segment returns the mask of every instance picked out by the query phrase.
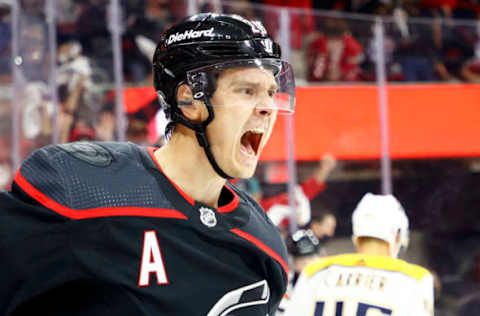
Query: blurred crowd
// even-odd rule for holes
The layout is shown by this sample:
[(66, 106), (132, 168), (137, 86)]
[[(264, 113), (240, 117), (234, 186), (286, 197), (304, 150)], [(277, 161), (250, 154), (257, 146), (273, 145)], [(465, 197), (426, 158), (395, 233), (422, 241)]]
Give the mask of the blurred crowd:
[[(186, 15), (189, 3), (196, 3), (196, 10), (241, 14), (250, 19), (261, 19), (271, 34), (280, 42), (282, 22), (280, 7), (288, 8), (290, 31), (290, 57), (299, 85), (332, 82), (372, 82), (376, 80), (375, 64), (378, 50), (374, 35), (376, 14), (384, 17), (384, 53), (388, 80), (412, 82), (480, 82), (480, 29), (478, 25), (479, 0), (343, 0), (318, 1), (306, 0), (252, 0), (224, 1), (214, 0), (182, 1), (160, 0), (122, 0), (121, 5), (121, 45), (123, 57), (123, 78), (127, 86), (151, 86), (151, 59), (156, 45), (162, 33), (170, 24)], [(26, 156), (32, 148), (51, 143), (53, 126), (59, 126), (58, 139), (62, 142), (85, 139), (106, 140), (115, 138), (115, 102), (112, 39), (113, 21), (108, 0), (68, 0), (56, 2), (57, 89), (55, 98), (48, 84), (51, 76), (50, 47), (46, 0), (19, 0), (18, 40), (19, 59), (15, 61), (20, 71), (18, 82), (23, 88), (19, 99), (22, 104), (22, 138), (22, 156)], [(158, 107), (153, 93), (146, 96), (126, 100), (127, 120), (127, 138), (144, 143), (154, 143), (156, 130), (152, 120)], [(9, 84), (12, 80), (12, 0), (0, 0), (0, 83)], [(9, 105), (0, 115), (8, 118), (13, 114)], [(53, 102), (56, 98), (60, 104), (60, 109), (54, 109)]]
[(480, 11), (480, 2), (473, 0), (468, 1), (446, 0), (433, 1), (429, 0), (365, 0), (297, 1), (265, 0), (264, 3), (271, 5), (284, 5), (288, 3), (290, 7), (303, 8), (292, 11), (291, 18), (292, 60), (297, 76), (305, 78), (307, 82), (367, 82), (375, 80), (375, 63), (378, 51), (374, 36), (374, 21), (372, 15), (384, 16), (384, 43), (383, 48), (387, 70), (387, 80), (413, 82), (480, 82), (480, 30), (477, 23)]
[[(476, 23), (480, 9), (479, 0), (333, 0), (323, 1), (301, 0), (241, 0), (235, 1), (197, 0), (197, 10), (240, 14), (248, 18), (264, 21), (270, 33), (279, 37), (281, 20), (278, 8), (287, 6), (290, 19), (291, 58), (298, 78), (308, 82), (369, 81), (375, 80), (374, 65), (377, 51), (374, 40), (373, 28), (375, 21), (374, 14), (385, 17), (385, 35), (384, 48), (388, 72), (388, 79), (398, 81), (441, 81), (478, 82), (480, 77), (480, 53), (479, 30)], [(122, 41), (124, 78), (128, 82), (140, 85), (150, 82), (151, 69), (150, 60), (155, 46), (166, 27), (187, 14), (188, 1), (152, 0), (122, 0)], [(56, 2), (57, 28), (57, 41), (60, 45), (70, 42), (78, 44), (76, 50), (87, 56), (92, 77), (101, 82), (112, 82), (113, 78), (111, 32), (109, 0), (67, 0)], [(41, 79), (47, 72), (45, 59), (48, 48), (45, 0), (21, 0), (20, 43), (25, 62), (29, 62), (28, 79)], [(8, 77), (10, 70), (11, 31), (10, 0), (0, 0), (0, 74)]]

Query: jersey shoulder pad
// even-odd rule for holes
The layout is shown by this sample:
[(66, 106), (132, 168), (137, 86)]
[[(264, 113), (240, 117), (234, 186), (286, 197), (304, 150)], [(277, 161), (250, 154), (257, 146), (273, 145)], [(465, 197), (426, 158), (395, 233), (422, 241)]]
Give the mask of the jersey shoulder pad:
[(433, 281), (433, 276), (429, 270), (419, 265), (405, 262), (404, 263), (409, 267), (405, 269), (405, 273), (411, 276), (417, 280), (417, 281), (421, 281), (422, 280), (427, 276), (431, 276)]
[(44, 147), (35, 151), (25, 160), (13, 181), (28, 195), (44, 206), (54, 209), (80, 210), (102, 208), (127, 207), (162, 207), (157, 200), (166, 201), (162, 196), (161, 192), (154, 192), (156, 181), (152, 174), (147, 172), (140, 156), (138, 146), (130, 143), (104, 142), (78, 142)]
[(317, 259), (311, 263), (305, 268), (304, 273), (307, 277), (308, 278), (315, 274), (316, 273), (325, 269), (333, 265), (345, 265), (347, 262), (349, 266), (351, 263), (346, 261), (344, 257), (349, 255), (340, 255), (338, 256), (333, 256), (325, 257)]
[(315, 261), (306, 267), (305, 272), (306, 276), (309, 277), (316, 273), (333, 265), (349, 267), (363, 267), (394, 272), (399, 272), (414, 278), (418, 281), (422, 280), (426, 274), (431, 274), (428, 270), (418, 265), (408, 263), (402, 260), (384, 256), (378, 256), (358, 254), (345, 254), (322, 258)]

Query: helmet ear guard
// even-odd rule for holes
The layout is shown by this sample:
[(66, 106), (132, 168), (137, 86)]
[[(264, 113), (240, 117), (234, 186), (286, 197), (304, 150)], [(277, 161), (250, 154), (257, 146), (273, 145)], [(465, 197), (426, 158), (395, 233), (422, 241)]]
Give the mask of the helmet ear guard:
[(195, 73), (187, 72), (187, 81), (190, 86), (192, 89), (192, 94), (194, 99), (197, 100), (203, 100), (206, 94), (209, 96), (213, 93), (212, 89), (210, 88), (211, 84), (209, 84), (209, 80), (211, 82), (208, 77), (206, 73), (202, 72)]

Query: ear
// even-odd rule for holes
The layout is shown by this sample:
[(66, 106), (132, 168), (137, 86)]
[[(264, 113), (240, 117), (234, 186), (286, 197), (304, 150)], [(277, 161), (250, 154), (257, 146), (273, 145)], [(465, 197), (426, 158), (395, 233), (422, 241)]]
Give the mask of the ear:
[(178, 87), (177, 92), (177, 102), (182, 113), (187, 119), (193, 122), (200, 122), (206, 119), (206, 114), (207, 112), (203, 102), (199, 101), (193, 99), (192, 90), (188, 84), (183, 84)]
[(399, 244), (400, 242), (400, 230), (397, 230), (397, 232), (395, 238), (395, 243)]
[(358, 250), (358, 239), (357, 237), (352, 235), (352, 242), (354, 246), (355, 249)]
[(192, 105), (193, 99), (192, 93), (191, 89), (189, 85), (184, 83), (185, 84), (180, 85), (177, 90), (177, 101), (178, 105), (183, 106), (185, 106)]

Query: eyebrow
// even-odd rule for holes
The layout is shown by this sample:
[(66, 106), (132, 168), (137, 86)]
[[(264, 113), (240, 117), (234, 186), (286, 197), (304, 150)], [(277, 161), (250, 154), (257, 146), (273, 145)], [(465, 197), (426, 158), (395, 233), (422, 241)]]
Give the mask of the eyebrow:
[[(256, 87), (259, 86), (259, 83), (256, 83), (242, 80), (240, 81), (233, 81), (229, 86), (243, 85), (248, 86), (252, 86)], [(279, 88), (279, 86), (275, 83), (276, 84), (271, 84), (269, 88), (271, 89), (278, 90)]]

